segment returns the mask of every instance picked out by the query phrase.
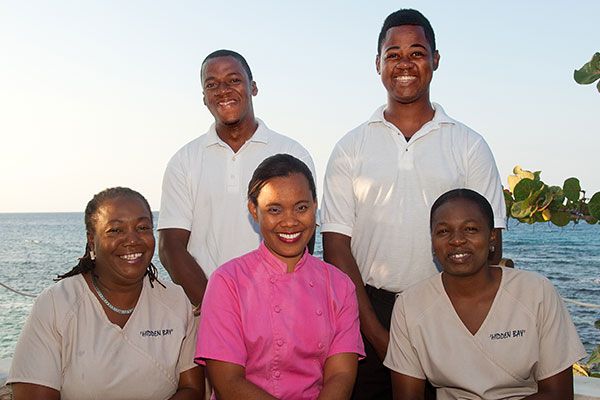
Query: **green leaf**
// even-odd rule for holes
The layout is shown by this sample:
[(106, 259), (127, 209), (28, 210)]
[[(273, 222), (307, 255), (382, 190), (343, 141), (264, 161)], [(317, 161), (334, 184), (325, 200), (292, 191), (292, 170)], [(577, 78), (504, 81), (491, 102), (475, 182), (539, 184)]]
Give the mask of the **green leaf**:
[(535, 207), (532, 207), (527, 200), (523, 201), (520, 201), (513, 203), (510, 210), (510, 214), (513, 218), (518, 219), (526, 218), (530, 217), (533, 212), (535, 211)]
[(594, 324), (594, 325), (596, 329), (600, 329), (600, 320), (596, 320)]
[(596, 192), (592, 197), (588, 203), (589, 214), (595, 218), (596, 219), (600, 219), (600, 192)]
[(550, 221), (555, 225), (560, 227), (568, 225), (571, 219), (569, 213), (562, 211), (557, 211), (552, 214), (551, 219)]
[(579, 200), (581, 189), (579, 179), (572, 177), (565, 180), (563, 186), (563, 190), (566, 198), (572, 201), (576, 201)]
[(590, 357), (587, 362), (587, 364), (591, 364), (600, 363), (600, 344), (592, 353), (590, 356)]
[(582, 84), (590, 84), (594, 82), (598, 79), (600, 79), (600, 53), (595, 53), (590, 61), (582, 66), (579, 70), (574, 70), (574, 79), (577, 83)]
[[(527, 178), (522, 178), (517, 184), (514, 189), (514, 197), (516, 201), (522, 201), (528, 198), (534, 191), (538, 191), (544, 187), (543, 182), (539, 181), (535, 181), (531, 179)], [(534, 201), (536, 199), (530, 199)]]

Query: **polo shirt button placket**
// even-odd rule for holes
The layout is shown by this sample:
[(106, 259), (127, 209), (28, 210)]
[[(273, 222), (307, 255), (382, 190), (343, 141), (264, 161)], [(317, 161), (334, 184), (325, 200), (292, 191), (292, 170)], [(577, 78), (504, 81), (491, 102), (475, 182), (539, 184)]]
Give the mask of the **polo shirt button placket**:
[(324, 346), (325, 345), (321, 342), (318, 343), (318, 348), (319, 350), (323, 350)]
[(317, 309), (316, 311), (316, 315), (321, 316), (322, 316), (323, 313), (321, 309)]
[(274, 311), (277, 313), (280, 313), (281, 311), (281, 307), (279, 305), (275, 305), (274, 307)]
[(281, 372), (277, 370), (273, 372), (273, 377), (277, 379), (279, 379), (281, 375)]
[(276, 342), (277, 346), (282, 347), (284, 343), (284, 340), (282, 339), (278, 339)]

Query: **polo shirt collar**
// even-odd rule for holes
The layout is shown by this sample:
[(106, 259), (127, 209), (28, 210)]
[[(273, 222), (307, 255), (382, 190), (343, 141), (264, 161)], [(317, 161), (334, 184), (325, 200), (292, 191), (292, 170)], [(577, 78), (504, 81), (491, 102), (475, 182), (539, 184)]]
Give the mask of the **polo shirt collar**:
[[(424, 125), (437, 126), (444, 124), (455, 124), (455, 121), (446, 114), (441, 105), (440, 105), (432, 101), (432, 106), (435, 112), (433, 119)], [(384, 111), (387, 105), (383, 105), (377, 108), (371, 117), (368, 121), (368, 124), (375, 123), (389, 123), (384, 117)]]
[[(271, 136), (269, 128), (266, 125), (260, 118), (256, 118), (258, 125), (257, 129), (248, 141), (267, 144)], [(217, 134), (215, 126), (216, 125), (213, 121), (207, 133), (206, 147), (217, 145), (228, 146)]]
[[(269, 266), (274, 268), (269, 268), (269, 272), (272, 273), (278, 274), (278, 275), (287, 273), (287, 265), (282, 261), (270, 252), (270, 251), (266, 246), (262, 240), (259, 246), (258, 251), (261, 257), (266, 261)], [(300, 269), (307, 263), (308, 257), (308, 251), (306, 248), (303, 255), (294, 268), (294, 272), (296, 272)]]

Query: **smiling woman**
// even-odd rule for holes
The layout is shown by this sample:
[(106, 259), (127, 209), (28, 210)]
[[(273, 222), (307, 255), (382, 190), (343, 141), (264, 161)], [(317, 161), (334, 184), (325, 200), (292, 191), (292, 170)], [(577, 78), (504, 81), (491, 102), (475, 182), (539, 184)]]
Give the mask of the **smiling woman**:
[(279, 154), (265, 159), (258, 167), (249, 183), (248, 206), (250, 213), (259, 225), (263, 241), (257, 250), (226, 263), (214, 272), (209, 281), (202, 305), (196, 357), (198, 362), (206, 365), (209, 378), (219, 399), (270, 399), (329, 398), (333, 392), (341, 399), (350, 397), (356, 373), (358, 357), (365, 355), (359, 329), (357, 302), (353, 284), (344, 273), (307, 253), (307, 245), (315, 232), (316, 191), (312, 173), (303, 162), (287, 154)]
[(155, 245), (150, 207), (142, 195), (128, 188), (111, 188), (97, 194), (87, 205), (85, 215), (87, 238), (86, 249), (77, 266), (58, 278), (59, 282), (40, 294), (23, 329), (17, 345), (7, 382), (12, 384), (14, 399), (87, 399), (91, 398), (154, 399), (176, 398), (181, 399), (202, 399), (204, 388), (203, 373), (193, 362), (193, 348), (196, 336), (196, 326), (190, 304), (181, 287), (158, 281), (155, 268), (151, 262)]
[(550, 282), (541, 276), (531, 272), (489, 265), (488, 256), (494, 239), (492, 207), (484, 197), (470, 189), (455, 189), (440, 196), (432, 206), (430, 220), (433, 254), (443, 268), (443, 272), (408, 289), (399, 296), (394, 307), (388, 351), (384, 364), (392, 370), (392, 381), (395, 398), (410, 399), (423, 399), (426, 379), (437, 389), (437, 399), (535, 399), (569, 400), (573, 398), (572, 364), (586, 355), (567, 310)]

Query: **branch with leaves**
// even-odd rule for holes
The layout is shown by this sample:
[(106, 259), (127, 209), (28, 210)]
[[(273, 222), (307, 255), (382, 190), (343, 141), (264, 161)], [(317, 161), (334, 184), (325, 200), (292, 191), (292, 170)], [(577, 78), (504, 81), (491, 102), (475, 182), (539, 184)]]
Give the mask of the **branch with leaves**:
[(514, 166), (513, 175), (508, 176), (509, 189), (504, 189), (504, 194), (507, 210), (507, 216), (522, 222), (530, 224), (549, 221), (558, 226), (564, 226), (571, 222), (577, 223), (582, 220), (590, 224), (596, 224), (600, 219), (600, 192), (595, 193), (591, 198), (586, 197), (586, 192), (581, 187), (578, 178), (569, 178), (565, 180), (562, 187), (546, 185), (540, 178), (541, 171), (532, 172), (524, 170), (519, 166)]

